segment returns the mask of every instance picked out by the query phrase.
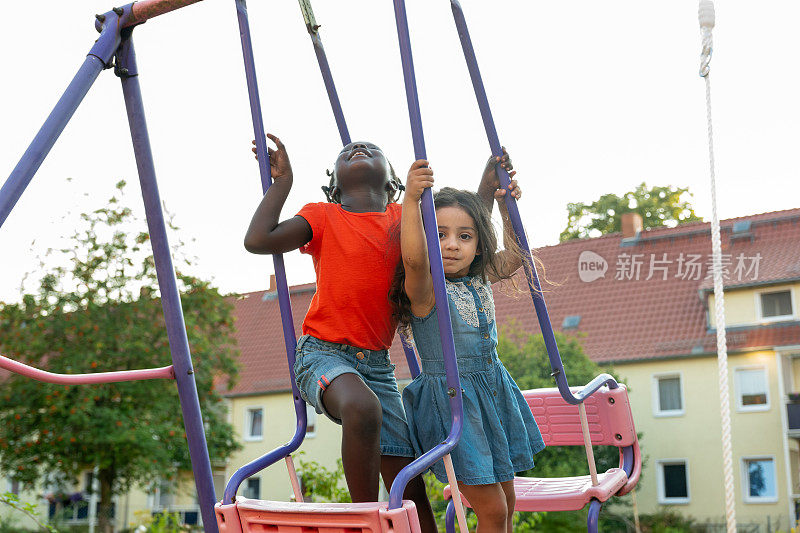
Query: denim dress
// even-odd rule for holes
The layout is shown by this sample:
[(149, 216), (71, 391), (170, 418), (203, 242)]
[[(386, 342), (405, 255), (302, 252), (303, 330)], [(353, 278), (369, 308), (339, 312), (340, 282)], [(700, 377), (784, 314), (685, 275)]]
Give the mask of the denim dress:
[[(533, 455), (545, 448), (541, 434), (528, 406), (518, 387), (498, 357), (494, 304), (490, 285), (478, 276), (445, 280), (446, 284), (463, 398), (464, 423), (462, 436), (451, 454), (457, 479), (461, 483), (471, 485), (488, 484), (513, 480), (515, 473), (534, 467)], [(421, 359), (422, 372), (403, 390), (403, 400), (415, 453), (419, 456), (445, 440), (451, 426), (450, 402), (435, 307), (425, 318), (413, 317), (411, 326), (415, 344)], [(438, 461), (430, 468), (440, 482), (447, 482), (443, 461)]]

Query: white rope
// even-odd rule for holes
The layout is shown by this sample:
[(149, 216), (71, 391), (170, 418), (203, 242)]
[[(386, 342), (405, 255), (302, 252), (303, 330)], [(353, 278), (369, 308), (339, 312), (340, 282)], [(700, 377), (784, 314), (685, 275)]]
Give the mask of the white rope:
[(722, 444), (727, 533), (736, 533), (736, 524), (730, 413), (729, 388), (729, 378), (727, 360), (726, 327), (725, 323), (720, 231), (717, 209), (711, 102), (710, 69), (710, 61), (713, 48), (712, 31), (714, 24), (714, 7), (711, 0), (701, 0), (699, 7), (699, 20), (701, 28), (703, 48), (702, 49), (700, 75), (705, 79), (708, 129), (708, 136), (712, 214), (711, 230), (712, 238), (713, 278), (714, 286), (717, 344), (719, 395), (722, 424)]

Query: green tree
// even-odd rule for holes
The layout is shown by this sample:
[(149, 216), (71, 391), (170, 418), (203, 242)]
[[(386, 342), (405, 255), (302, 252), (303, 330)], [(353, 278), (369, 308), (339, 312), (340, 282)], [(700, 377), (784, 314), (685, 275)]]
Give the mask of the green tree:
[(304, 502), (327, 502), (348, 503), (352, 501), (348, 491), (344, 486), (344, 471), (341, 459), (337, 459), (337, 467), (334, 471), (329, 470), (315, 461), (304, 461), (298, 457), (306, 452), (300, 452), (294, 456), (298, 458), (298, 463), (297, 472), (303, 494)]
[(578, 203), (567, 203), (568, 222), (560, 237), (561, 242), (579, 238), (593, 237), (621, 231), (621, 217), (623, 213), (636, 212), (642, 217), (644, 229), (663, 226), (670, 226), (686, 222), (703, 221), (695, 213), (690, 201), (692, 196), (688, 189), (672, 186), (659, 187), (655, 186), (650, 188), (643, 182), (634, 190), (619, 196), (612, 194), (606, 194), (590, 204)]
[[(50, 268), (38, 284), (37, 292), (23, 295), (21, 303), (0, 303), (0, 349), (7, 357), (53, 372), (71, 374), (168, 366), (171, 360), (148, 233), (128, 231), (135, 219), (130, 209), (119, 203), (125, 182), (119, 182), (117, 194), (104, 207), (81, 215), (82, 224), (62, 248), (48, 251)], [(176, 385), (168, 379), (96, 385), (58, 385), (42, 383), (14, 374), (4, 381), (0, 411), (0, 471), (30, 486), (42, 481), (61, 483), (65, 488), (84, 472), (96, 468), (100, 490), (98, 517), (102, 531), (108, 531), (113, 495), (128, 491), (134, 485), (147, 486), (162, 477), (174, 478), (179, 470), (191, 468)], [(225, 421), (225, 406), (214, 387), (215, 380), (234, 380), (236, 373), (232, 307), (209, 283), (178, 271), (184, 316), (211, 457), (222, 460), (237, 448), (232, 427)], [(185, 267), (189, 262), (183, 259), (175, 262)]]

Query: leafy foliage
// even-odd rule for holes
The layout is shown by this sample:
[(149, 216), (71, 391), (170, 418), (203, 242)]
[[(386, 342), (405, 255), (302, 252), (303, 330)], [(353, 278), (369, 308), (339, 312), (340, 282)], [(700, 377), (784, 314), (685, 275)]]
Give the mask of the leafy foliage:
[(569, 203), (567, 207), (568, 215), (568, 224), (559, 237), (561, 242), (579, 238), (595, 237), (621, 231), (621, 217), (623, 213), (636, 212), (642, 217), (644, 229), (663, 226), (670, 226), (686, 222), (703, 221), (695, 213), (690, 203), (691, 195), (688, 189), (672, 186), (655, 186), (650, 188), (643, 182), (634, 190), (619, 196), (612, 193), (604, 195), (590, 204), (578, 203)]
[[(24, 295), (21, 303), (0, 304), (0, 350), (10, 358), (51, 372), (72, 374), (169, 366), (171, 360), (153, 259), (149, 251), (147, 232), (129, 233), (128, 228), (135, 222), (131, 211), (114, 196), (101, 209), (80, 215), (84, 223), (61, 249), (48, 251), (55, 266), (41, 278), (37, 292)], [(154, 380), (97, 385), (59, 385), (42, 383), (15, 374), (5, 381), (0, 406), (0, 471), (30, 486), (46, 476), (50, 484), (66, 486), (82, 472), (97, 467), (100, 484), (100, 517), (107, 515), (113, 494), (127, 491), (133, 484), (145, 484), (191, 467), (176, 386), (169, 380)], [(232, 306), (208, 283), (181, 272), (177, 274), (188, 338), (192, 349), (195, 379), (203, 413), (211, 457), (223, 459), (236, 449), (232, 428), (225, 420), (224, 404), (214, 388), (214, 380), (235, 378)], [(124, 191), (124, 181), (117, 185), (119, 195)]]
[(181, 517), (179, 513), (174, 513), (162, 512), (154, 514), (147, 512), (145, 513), (140, 511), (135, 513), (142, 523), (135, 529), (135, 533), (185, 533), (196, 530), (201, 530), (196, 526), (192, 527), (181, 523)]
[(642, 533), (676, 533), (687, 532), (696, 530), (696, 523), (694, 519), (683, 515), (673, 508), (667, 507), (658, 512), (653, 514), (640, 516), (640, 522)]
[[(58, 533), (57, 529), (50, 525), (41, 521), (35, 504), (21, 501), (18, 495), (11, 492), (6, 492), (0, 495), (0, 503), (4, 504), (11, 508), (16, 510), (33, 520), (38, 527), (42, 530), (51, 533)], [(17, 530), (14, 526), (15, 519), (7, 517), (0, 517), (0, 531), (8, 531)]]
[[(338, 458), (336, 470), (330, 471), (315, 461), (304, 461), (299, 458), (297, 471), (303, 493), (304, 501), (344, 503), (352, 501), (349, 493), (346, 488), (342, 488), (344, 473), (342, 460)], [(297, 456), (302, 455), (306, 452), (300, 452)]]

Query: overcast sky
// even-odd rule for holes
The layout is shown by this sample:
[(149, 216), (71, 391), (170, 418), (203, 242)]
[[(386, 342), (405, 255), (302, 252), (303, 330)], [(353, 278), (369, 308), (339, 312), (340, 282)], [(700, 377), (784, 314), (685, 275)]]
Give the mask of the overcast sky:
[[(566, 223), (567, 202), (591, 202), (604, 193), (622, 194), (640, 184), (689, 186), (697, 213), (711, 220), (704, 84), (698, 72), (700, 44), (696, 1), (462, 1), (500, 138), (512, 155), (524, 193), (520, 207), (533, 246), (554, 245)], [(270, 258), (248, 254), (242, 246), (243, 235), (261, 195), (257, 165), (248, 152), (252, 134), (234, 0), (208, 0), (148, 22), (134, 31), (143, 94), (160, 190), (201, 277), (212, 278), (225, 293), (264, 290), (273, 266)], [(799, 3), (791, 0), (758, 2), (716, 1), (715, 51), (711, 66), (720, 217), (728, 218), (800, 206), (797, 153), (800, 142)], [(70, 229), (69, 214), (101, 207), (118, 180), (127, 179), (130, 205), (142, 212), (134, 160), (119, 81), (108, 71), (102, 73), (0, 231), (0, 300), (15, 300), (24, 273), (38, 270), (35, 257)], [(340, 148), (339, 138), (297, 1), (250, 0), (249, 12), (266, 126), (286, 143), (295, 172), (294, 188), (283, 211), (285, 219), (307, 202), (324, 201), (320, 187)], [(6, 2), (0, 20), (0, 174), (8, 176), (76, 71), (96, 37), (92, 16), (113, 7), (107, 0)], [(379, 143), (402, 178), (414, 159), (391, 1), (318, 0), (313, 5), (352, 137)], [(427, 150), (438, 184), (475, 189), (489, 150), (447, 1), (408, 0), (408, 14)], [(314, 281), (311, 259), (294, 251), (286, 256), (290, 284)]]

